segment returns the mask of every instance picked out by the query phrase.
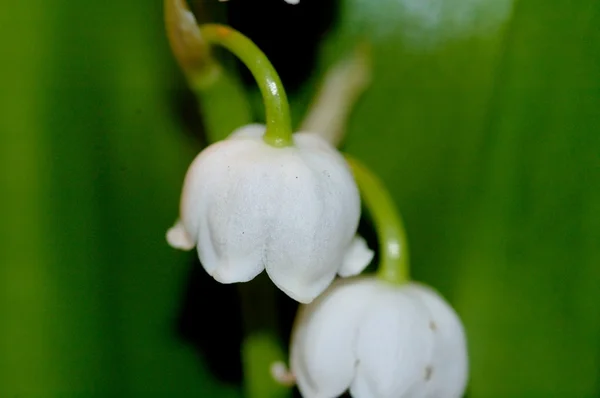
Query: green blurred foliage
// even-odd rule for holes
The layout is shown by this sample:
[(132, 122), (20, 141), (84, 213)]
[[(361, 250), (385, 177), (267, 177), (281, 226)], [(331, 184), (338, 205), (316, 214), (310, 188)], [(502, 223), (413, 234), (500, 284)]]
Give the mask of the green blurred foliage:
[[(414, 27), (397, 1), (346, 0), (341, 4), (336, 25), (324, 41), (314, 74), (292, 99), (295, 120), (299, 120), (323, 70), (362, 39), (373, 43), (374, 81), (351, 118), (345, 150), (362, 160), (384, 179), (400, 207), (408, 229), (415, 278), (437, 287), (457, 308), (468, 330), (472, 364), (469, 397), (593, 397), (599, 395), (600, 359), (600, 77), (600, 3), (593, 0), (518, 1), (490, 0), (478, 12), (478, 20), (489, 20), (475, 34), (458, 30), (460, 18), (442, 19), (439, 29)], [(189, 347), (175, 337), (172, 324), (187, 274), (189, 255), (170, 249), (164, 240), (165, 229), (174, 221), (183, 172), (199, 148), (172, 110), (171, 93), (183, 84), (164, 37), (161, 2), (144, 0), (87, 2), (33, 0), (2, 5), (0, 20), (3, 59), (0, 65), (0, 218), (0, 396), (128, 396), (240, 396), (239, 389), (216, 382)], [(470, 2), (447, 0), (450, 7)]]
[[(99, 396), (210, 396), (216, 385), (189, 348), (174, 338), (173, 324), (186, 272), (186, 256), (167, 247), (163, 236), (177, 214), (180, 183), (190, 158), (200, 149), (194, 141), (186, 141), (171, 110), (170, 95), (177, 72), (163, 34), (162, 2), (136, 1), (77, 2), (54, 0), (3, 5), (0, 27), (3, 42), (1, 122), (2, 196), (2, 251), (0, 277), (0, 396)], [(222, 389), (221, 396), (233, 396), (235, 390)]]

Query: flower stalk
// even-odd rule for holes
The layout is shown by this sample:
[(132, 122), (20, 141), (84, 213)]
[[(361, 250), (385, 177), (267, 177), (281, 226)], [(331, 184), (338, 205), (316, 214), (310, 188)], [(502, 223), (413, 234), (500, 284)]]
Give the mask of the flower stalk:
[(218, 61), (213, 57), (210, 45), (202, 36), (195, 17), (185, 0), (164, 0), (164, 9), (165, 27), (171, 50), (187, 81), (188, 85), (201, 105), (201, 111), (206, 135), (209, 142), (216, 142), (224, 139), (235, 129), (252, 121), (252, 115), (251, 108), (241, 84), (235, 75), (226, 73)]
[(262, 94), (265, 108), (267, 128), (264, 137), (265, 142), (275, 147), (285, 147), (293, 145), (290, 111), (286, 93), (278, 74), (264, 53), (247, 37), (238, 31), (227, 26), (218, 24), (204, 24), (199, 26), (193, 14), (184, 0), (165, 0), (164, 5), (166, 31), (172, 51), (189, 84), (204, 107), (204, 111), (209, 138), (213, 142), (225, 138), (230, 132), (251, 120), (250, 107), (239, 84), (226, 75), (211, 53), (211, 45), (217, 45), (225, 48), (239, 58), (253, 75)]
[(379, 278), (394, 284), (403, 284), (409, 281), (409, 253), (406, 234), (402, 219), (395, 206), (391, 197), (378, 177), (358, 160), (346, 155), (346, 159), (352, 170), (365, 204), (373, 217), (380, 245), (380, 262), (377, 274)]
[(250, 71), (254, 77), (262, 94), (266, 113), (266, 131), (264, 135), (264, 140), (271, 145), (277, 147), (284, 147), (293, 145), (291, 120), (288, 100), (282, 83), (276, 71), (264, 53), (248, 38), (239, 32), (227, 26), (216, 24), (204, 24), (200, 28), (201, 37), (209, 43), (222, 46), (237, 56)]

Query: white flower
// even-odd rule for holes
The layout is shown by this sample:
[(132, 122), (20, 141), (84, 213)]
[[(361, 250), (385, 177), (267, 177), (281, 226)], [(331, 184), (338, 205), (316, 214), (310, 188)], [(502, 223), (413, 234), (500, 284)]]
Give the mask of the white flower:
[(181, 199), (180, 220), (167, 232), (167, 241), (175, 248), (190, 250), (196, 245), (201, 263), (207, 272), (221, 283), (245, 282), (254, 278), (264, 269), (278, 287), (295, 300), (305, 303), (310, 302), (328, 287), (337, 274), (344, 277), (358, 274), (368, 265), (373, 255), (362, 238), (355, 236), (360, 216), (360, 200), (358, 189), (348, 166), (337, 150), (314, 133), (297, 133), (293, 136), (294, 146), (279, 148), (272, 147), (263, 141), (265, 125), (250, 125), (238, 129), (227, 139), (209, 146), (196, 157), (186, 175)]
[(395, 286), (372, 277), (359, 277), (337, 281), (321, 296), (309, 305), (301, 307), (294, 329), (291, 346), (291, 371), (295, 375), (300, 392), (304, 398), (335, 398), (348, 389), (354, 398), (458, 398), (463, 396), (467, 380), (468, 362), (465, 335), (462, 325), (457, 315), (444, 299), (431, 289), (422, 285), (412, 283), (402, 286)]

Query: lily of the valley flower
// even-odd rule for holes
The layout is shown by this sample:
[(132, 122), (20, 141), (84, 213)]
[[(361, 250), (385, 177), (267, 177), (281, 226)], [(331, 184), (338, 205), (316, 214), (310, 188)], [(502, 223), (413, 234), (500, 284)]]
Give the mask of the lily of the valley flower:
[(342, 156), (316, 133), (297, 133), (293, 135), (294, 145), (282, 148), (273, 147), (264, 142), (265, 125), (249, 125), (239, 129), (227, 139), (210, 145), (195, 158), (186, 175), (181, 199), (180, 220), (167, 232), (167, 241), (175, 248), (189, 250), (196, 246), (202, 264), (206, 271), (221, 283), (247, 282), (265, 269), (275, 284), (288, 295), (299, 302), (309, 303), (329, 286), (337, 274), (344, 277), (358, 274), (369, 264), (373, 255), (362, 238), (355, 236), (360, 216), (360, 196), (350, 169)]
[(296, 378), (297, 384), (304, 398), (335, 398), (348, 389), (353, 398), (459, 398), (463, 396), (467, 379), (468, 361), (464, 329), (457, 315), (441, 296), (428, 287), (413, 283), (402, 285), (393, 285), (372, 277), (359, 277), (337, 281), (320, 297), (308, 306), (301, 307), (292, 337), (291, 356), (291, 369)]

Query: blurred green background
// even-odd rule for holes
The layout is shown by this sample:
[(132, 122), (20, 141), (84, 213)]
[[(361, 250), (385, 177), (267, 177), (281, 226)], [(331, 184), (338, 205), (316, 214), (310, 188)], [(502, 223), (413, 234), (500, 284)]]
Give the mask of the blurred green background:
[[(303, 0), (295, 7), (281, 1), (210, 1), (195, 5), (201, 20), (226, 21), (251, 37), (269, 55), (289, 89), (295, 121), (299, 122), (323, 71), (362, 39), (373, 44), (374, 81), (351, 118), (345, 150), (364, 161), (386, 182), (404, 215), (409, 235), (415, 278), (437, 287), (454, 305), (468, 328), (471, 362), (469, 397), (599, 397), (600, 383), (600, 3), (595, 0), (435, 0), (419, 2), (404, 0)], [(165, 40), (161, 0), (96, 1), (33, 0), (26, 2), (4, 2), (0, 9), (0, 232), (0, 397), (151, 397), (241, 396), (238, 375), (217, 378), (213, 362), (238, 374), (240, 326), (236, 292), (196, 273), (194, 254), (171, 250), (163, 235), (176, 216), (182, 177), (190, 161), (202, 147), (201, 120)], [(293, 317), (293, 303), (281, 310), (284, 324)], [(242, 69), (254, 102), (257, 94)], [(202, 351), (209, 344), (213, 354)]]

